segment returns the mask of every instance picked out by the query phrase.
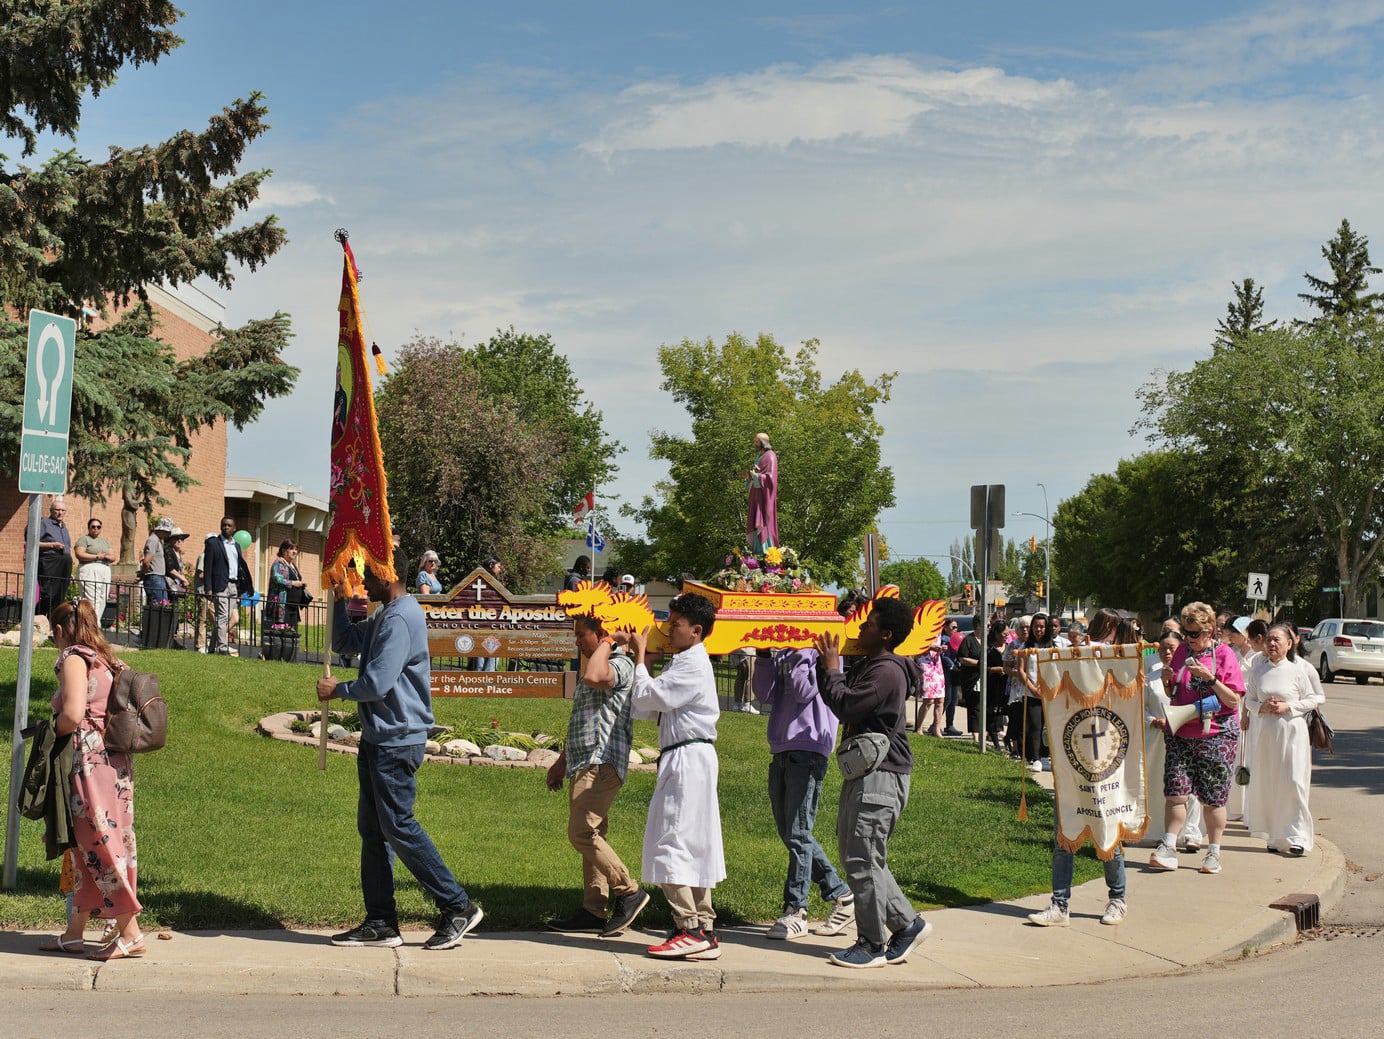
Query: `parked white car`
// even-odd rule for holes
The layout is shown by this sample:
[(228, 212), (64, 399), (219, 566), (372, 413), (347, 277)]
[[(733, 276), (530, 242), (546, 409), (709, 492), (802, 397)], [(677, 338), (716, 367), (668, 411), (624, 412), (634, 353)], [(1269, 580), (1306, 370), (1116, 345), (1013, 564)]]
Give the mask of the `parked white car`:
[(1307, 659), (1318, 671), (1324, 683), (1335, 678), (1353, 676), (1358, 684), (1366, 684), (1372, 675), (1384, 678), (1384, 621), (1366, 619), (1326, 618), (1316, 625), (1304, 646)]

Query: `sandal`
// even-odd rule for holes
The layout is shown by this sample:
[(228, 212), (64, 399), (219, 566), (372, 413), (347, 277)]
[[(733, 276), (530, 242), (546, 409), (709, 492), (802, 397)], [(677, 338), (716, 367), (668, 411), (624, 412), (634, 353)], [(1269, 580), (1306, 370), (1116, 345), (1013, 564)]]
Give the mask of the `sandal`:
[(70, 938), (60, 935), (41, 943), (39, 950), (47, 952), (59, 952), (76, 955), (85, 952), (85, 937)]
[(125, 958), (139, 958), (145, 954), (144, 937), (142, 933), (133, 940), (128, 942), (124, 939), (117, 937), (114, 942), (102, 949), (87, 956), (88, 960), (107, 961)]

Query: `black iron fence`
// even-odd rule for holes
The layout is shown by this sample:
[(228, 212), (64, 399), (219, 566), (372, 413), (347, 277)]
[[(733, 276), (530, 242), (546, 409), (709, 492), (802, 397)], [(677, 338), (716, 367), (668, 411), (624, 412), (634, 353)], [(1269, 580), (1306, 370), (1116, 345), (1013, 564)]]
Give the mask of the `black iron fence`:
[[(97, 606), (106, 638), (116, 645), (153, 649), (179, 649), (206, 653), (212, 648), (216, 623), (216, 596), (194, 593), (172, 595), (167, 602), (150, 602), (139, 582), (82, 582), (72, 579), (62, 597), (87, 597)], [(322, 663), (325, 650), (326, 605), (320, 599), (308, 605), (291, 606), (275, 603), (258, 594), (239, 596), (228, 605), (227, 648), (240, 657)], [(9, 630), (20, 623), (23, 603), (23, 574), (0, 570), (0, 630)]]
[[(64, 597), (82, 596), (85, 588), (97, 602), (104, 602), (100, 618), (107, 640), (122, 646), (209, 652), (215, 623), (215, 596), (192, 593), (172, 596), (167, 603), (149, 603), (139, 582), (111, 582), (100, 586), (72, 579)], [(258, 594), (240, 596), (231, 608), (227, 645), (239, 657), (321, 664), (325, 651), (326, 605), (321, 597), (306, 606), (279, 605)], [(723, 710), (748, 701), (749, 671), (745, 657), (737, 654), (712, 658), (718, 694)], [(0, 631), (11, 630), (21, 622), (23, 574), (0, 570)], [(501, 661), (504, 670), (564, 670), (571, 666), (567, 660), (515, 660)], [(475, 667), (477, 662), (462, 658), (437, 659), (433, 666), (458, 668)], [(334, 653), (333, 663), (352, 663)], [(654, 673), (661, 671), (661, 663), (653, 661)]]

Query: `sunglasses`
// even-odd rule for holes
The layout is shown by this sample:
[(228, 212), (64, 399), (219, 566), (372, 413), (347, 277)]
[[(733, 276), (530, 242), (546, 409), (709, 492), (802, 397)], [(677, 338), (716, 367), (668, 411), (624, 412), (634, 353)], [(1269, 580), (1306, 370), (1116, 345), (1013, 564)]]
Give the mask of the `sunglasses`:
[(1187, 639), (1195, 639), (1206, 633), (1212, 629), (1200, 629), (1194, 630), (1184, 628), (1184, 634)]
[(92, 522), (88, 524), (89, 528), (93, 527), (97, 529), (102, 529), (102, 524), (98, 522)]

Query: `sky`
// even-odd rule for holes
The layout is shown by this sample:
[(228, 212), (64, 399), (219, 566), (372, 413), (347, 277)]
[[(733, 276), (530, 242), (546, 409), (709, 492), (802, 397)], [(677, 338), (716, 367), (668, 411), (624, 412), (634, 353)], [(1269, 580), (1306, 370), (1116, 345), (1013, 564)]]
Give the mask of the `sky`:
[(1263, 284), (1268, 317), (1302, 317), (1303, 272), (1326, 273), (1320, 250), (1343, 218), (1384, 247), (1384, 198), (1381, 193), (1384, 1), (1125, 5), (1068, 2), (592, 4), (414, 0), (405, 4), (196, 0), (176, 29), (187, 43), (157, 65), (132, 69), (85, 109), (78, 149), (93, 157), (197, 127), (235, 97), (262, 91), (273, 129), (252, 148), (245, 167), (274, 170), (252, 215), (276, 213), (290, 242), (260, 273), (243, 272), (223, 299), (229, 325), (284, 310), (294, 318), (289, 360), (304, 370), (296, 390), (230, 443), (229, 473), (291, 483), (324, 497), (341, 256), (332, 231), (349, 228), (370, 326), (386, 357), (417, 334), (481, 343), (501, 327), (551, 335), (624, 451), (616, 480), (596, 491), (606, 507), (638, 502), (665, 473), (647, 454), (652, 430), (685, 431), (686, 417), (659, 385), (659, 345), (768, 332), (787, 347), (818, 338), (823, 374), (898, 372), (892, 399), (879, 413), (898, 503), (879, 522), (894, 558), (929, 556), (947, 573), (951, 542), (968, 536), (970, 485), (1006, 484), (1010, 536), (1043, 538), (1046, 513), (1120, 460), (1146, 450), (1135, 391), (1162, 370), (1186, 368), (1203, 356), (1240, 278)]

